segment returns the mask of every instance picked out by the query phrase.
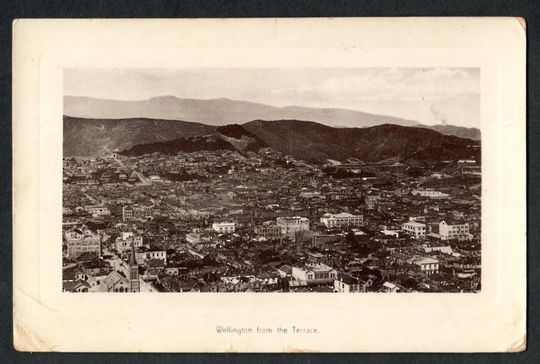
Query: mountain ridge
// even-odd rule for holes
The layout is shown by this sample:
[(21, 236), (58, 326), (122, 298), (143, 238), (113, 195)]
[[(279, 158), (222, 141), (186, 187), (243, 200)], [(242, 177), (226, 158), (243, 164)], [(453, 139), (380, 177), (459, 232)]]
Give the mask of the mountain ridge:
[(221, 126), (236, 123), (243, 124), (257, 119), (270, 120), (308, 120), (334, 127), (368, 127), (388, 123), (407, 126), (414, 126), (419, 125), (441, 131), (446, 134), (468, 137), (479, 139), (479, 130), (474, 128), (466, 128), (451, 126), (425, 125), (413, 120), (340, 108), (318, 108), (292, 105), (283, 107), (277, 107), (255, 102), (222, 98), (208, 99), (180, 98), (170, 95), (164, 95), (141, 100), (114, 100), (81, 96), (64, 96), (64, 114), (73, 117), (107, 119), (143, 118), (173, 120), (188, 120), (216, 126)]
[[(165, 121), (162, 129), (159, 120), (138, 120), (133, 124), (128, 120), (96, 120), (65, 117), (66, 131), (64, 145), (79, 147), (84, 153), (98, 146), (106, 146), (93, 151), (90, 155), (120, 151), (124, 154), (132, 156), (155, 153), (173, 155), (181, 151), (185, 152), (227, 150), (236, 150), (240, 152), (255, 151), (268, 146), (285, 155), (290, 155), (297, 159), (318, 163), (323, 163), (330, 159), (344, 161), (353, 158), (368, 162), (378, 162), (392, 158), (399, 158), (404, 161), (433, 161), (466, 159), (470, 158), (479, 159), (480, 143), (469, 139), (445, 135), (431, 129), (387, 124), (364, 128), (335, 128), (311, 121), (291, 120), (255, 120), (242, 125), (234, 124), (218, 127), (197, 123)], [(80, 134), (72, 132), (81, 128), (86, 140), (72, 139)], [(174, 130), (175, 126), (179, 127), (180, 131)]]

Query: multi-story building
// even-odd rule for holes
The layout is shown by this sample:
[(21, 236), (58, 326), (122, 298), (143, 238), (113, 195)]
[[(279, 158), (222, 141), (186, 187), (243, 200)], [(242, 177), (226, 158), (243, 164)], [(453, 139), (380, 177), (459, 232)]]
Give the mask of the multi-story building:
[(190, 244), (197, 248), (207, 247), (211, 247), (215, 248), (217, 246), (218, 242), (216, 239), (212, 239), (209, 235), (205, 235), (197, 231), (193, 231), (193, 232), (186, 234), (186, 241)]
[(131, 249), (131, 246), (140, 247), (143, 245), (143, 237), (141, 236), (137, 236), (132, 232), (122, 232), (119, 237), (116, 238), (115, 243), (116, 249), (121, 252), (124, 251)]
[(363, 224), (363, 215), (353, 215), (349, 213), (345, 213), (333, 214), (327, 213), (323, 215), (323, 216), (319, 221), (329, 228), (334, 228), (354, 226), (358, 226)]
[(219, 233), (233, 233), (235, 232), (236, 224), (234, 221), (222, 221), (220, 222), (214, 222), (212, 225), (213, 230)]
[(439, 224), (439, 234), (442, 240), (450, 240), (455, 239), (460, 241), (467, 240), (471, 240), (472, 236), (469, 232), (469, 223), (448, 223), (445, 221), (441, 221)]
[(266, 222), (261, 225), (254, 228), (254, 231), (257, 236), (262, 237), (266, 239), (277, 239), (281, 237), (282, 230), (281, 227), (273, 223)]
[(295, 240), (298, 233), (309, 230), (309, 219), (303, 217), (299, 217), (278, 217), (276, 220), (276, 224), (281, 230), (281, 234), (285, 235), (294, 240)]
[(147, 216), (148, 212), (146, 208), (135, 206), (123, 206), (122, 209), (122, 215), (123, 221), (134, 219), (143, 218)]
[(426, 224), (414, 221), (409, 221), (403, 224), (402, 225), (402, 229), (411, 236), (417, 239), (420, 239), (425, 238), (426, 234)]
[(420, 267), (421, 272), (428, 275), (435, 274), (439, 272), (439, 261), (436, 259), (428, 257), (424, 257), (413, 260), (414, 264)]
[(94, 233), (89, 230), (74, 229), (65, 232), (65, 237), (67, 244), (67, 258), (75, 259), (83, 253), (87, 252), (91, 252), (96, 253), (99, 258), (101, 255), (101, 239), (99, 233)]

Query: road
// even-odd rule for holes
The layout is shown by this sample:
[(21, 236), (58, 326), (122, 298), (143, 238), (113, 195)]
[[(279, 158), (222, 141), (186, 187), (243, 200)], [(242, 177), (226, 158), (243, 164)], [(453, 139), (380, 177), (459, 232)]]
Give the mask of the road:
[(122, 168), (132, 170), (137, 176), (140, 180), (142, 184), (147, 185), (151, 185), (151, 181), (141, 173), (127, 166), (120, 160), (116, 157), (113, 157), (113, 158)]

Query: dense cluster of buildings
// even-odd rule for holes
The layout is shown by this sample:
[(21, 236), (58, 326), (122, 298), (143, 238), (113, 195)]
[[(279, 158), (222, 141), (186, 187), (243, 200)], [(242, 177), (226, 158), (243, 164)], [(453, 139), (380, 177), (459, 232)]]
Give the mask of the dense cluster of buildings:
[[(420, 165), (412, 163), (367, 164), (357, 161), (342, 164), (322, 165), (299, 161), (268, 148), (256, 152), (204, 151), (167, 156), (156, 153), (137, 157), (114, 156), (64, 159), (63, 230), (63, 287), (66, 292), (135, 292), (144, 291), (167, 292), (475, 292), (480, 290), (481, 257), (480, 168), (475, 161), (449, 161)], [(333, 169), (352, 171), (344, 177), (332, 173)]]

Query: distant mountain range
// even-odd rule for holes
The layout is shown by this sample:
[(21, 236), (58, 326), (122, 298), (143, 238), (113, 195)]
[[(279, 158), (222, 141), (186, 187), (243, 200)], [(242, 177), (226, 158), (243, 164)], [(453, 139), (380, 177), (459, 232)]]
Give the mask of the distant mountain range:
[(216, 126), (222, 126), (230, 124), (241, 124), (255, 120), (308, 120), (334, 127), (369, 127), (384, 124), (392, 124), (406, 126), (421, 126), (434, 129), (444, 134), (453, 135), (480, 140), (480, 130), (443, 125), (437, 126), (427, 126), (411, 120), (344, 109), (334, 108), (315, 108), (296, 106), (276, 107), (263, 104), (222, 98), (218, 99), (184, 99), (171, 96), (154, 97), (146, 100), (132, 101), (113, 100), (73, 96), (64, 96), (64, 115), (81, 118), (104, 119), (117, 119), (138, 118), (174, 120), (186, 120)]
[(219, 150), (236, 150), (243, 152), (268, 146), (299, 159), (322, 162), (328, 159), (343, 160), (354, 157), (364, 161), (375, 162), (390, 158), (399, 157), (403, 160), (434, 161), (451, 159), (474, 158), (479, 156), (479, 142), (468, 139), (445, 135), (429, 129), (386, 124), (364, 128), (335, 128), (309, 121), (289, 120), (268, 121), (256, 120), (241, 125), (235, 124), (220, 127), (191, 122), (137, 118), (116, 120), (106, 119), (85, 119), (64, 116), (64, 156), (84, 156), (97, 155), (119, 150), (128, 155), (139, 155), (157, 152), (167, 154), (175, 154), (180, 151)]

